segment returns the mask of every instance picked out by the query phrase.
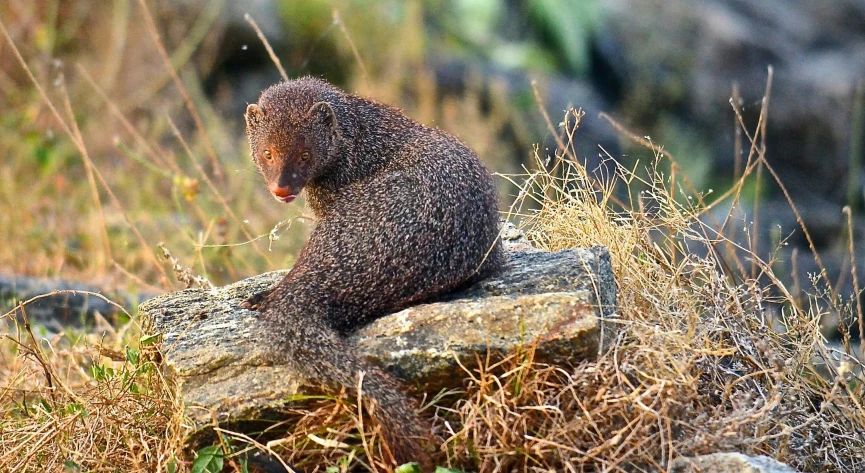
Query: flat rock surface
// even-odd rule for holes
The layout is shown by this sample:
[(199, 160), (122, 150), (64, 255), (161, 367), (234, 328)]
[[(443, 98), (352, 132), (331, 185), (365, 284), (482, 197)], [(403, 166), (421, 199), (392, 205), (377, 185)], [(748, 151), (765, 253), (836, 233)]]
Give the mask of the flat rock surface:
[[(536, 344), (536, 359), (551, 362), (572, 362), (594, 358), (615, 330), (616, 287), (606, 247), (592, 247), (555, 252), (511, 251), (509, 265), (499, 274), (439, 301), (415, 306), (382, 318), (365, 327), (351, 337), (360, 352), (382, 364), (397, 377), (428, 392), (461, 385), (466, 376), (459, 364), (471, 369), (475, 365), (476, 356), (503, 355), (530, 344)], [(244, 422), (264, 418), (294, 394), (318, 392), (286, 366), (266, 364), (264, 354), (275, 348), (264, 344), (266, 325), (257, 318), (257, 313), (239, 307), (246, 298), (277, 283), (286, 271), (270, 272), (215, 289), (190, 289), (160, 296), (142, 303), (139, 309), (146, 334), (162, 333), (161, 348), (165, 372), (175, 380), (194, 430), (204, 427), (214, 420)]]
[(671, 465), (671, 472), (676, 473), (798, 473), (794, 469), (769, 457), (760, 455), (756, 456), (751, 456), (733, 452), (726, 452), (690, 457), (684, 457), (674, 460)]
[(465, 377), (459, 366), (474, 366), (477, 356), (510, 354), (518, 347), (537, 342), (535, 359), (542, 362), (563, 363), (595, 358), (604, 339), (612, 333), (612, 324), (600, 324), (602, 316), (612, 316), (616, 298), (615, 286), (606, 249), (597, 247), (556, 252), (511, 252), (511, 264), (507, 270), (454, 295), (444, 301), (416, 306), (384, 318), (359, 330), (352, 338), (362, 351), (385, 366), (399, 378), (424, 385), (429, 391), (453, 386)]

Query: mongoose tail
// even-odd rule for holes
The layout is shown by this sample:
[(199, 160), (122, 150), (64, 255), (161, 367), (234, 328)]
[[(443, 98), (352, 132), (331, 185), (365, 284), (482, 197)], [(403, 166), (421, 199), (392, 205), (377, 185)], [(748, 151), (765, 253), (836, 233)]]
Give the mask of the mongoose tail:
[[(290, 364), (295, 371), (313, 381), (321, 382), (333, 388), (345, 388), (356, 395), (359, 381), (363, 400), (366, 408), (381, 427), (381, 436), (396, 465), (417, 461), (424, 471), (431, 471), (433, 467), (432, 459), (426, 449), (431, 446), (430, 428), (416, 414), (417, 404), (398, 388), (400, 384), (382, 369), (357, 355), (355, 349), (347, 344), (339, 334), (322, 323), (324, 316), (316, 313), (320, 311), (318, 304), (309, 304), (309, 299), (294, 288), (294, 281), (302, 280), (302, 271), (299, 280), (293, 269), (286, 279), (263, 299), (259, 309), (266, 320), (273, 322), (274, 328), (272, 335), (277, 346), (285, 347), (284, 351), (273, 355), (277, 361)], [(298, 343), (312, 339), (315, 343)]]

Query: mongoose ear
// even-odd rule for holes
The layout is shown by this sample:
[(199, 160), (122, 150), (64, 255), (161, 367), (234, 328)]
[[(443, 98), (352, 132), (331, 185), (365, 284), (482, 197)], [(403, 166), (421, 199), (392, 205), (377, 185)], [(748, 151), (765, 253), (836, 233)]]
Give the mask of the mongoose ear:
[(264, 113), (263, 109), (256, 104), (252, 103), (254, 104), (249, 104), (246, 110), (245, 117), (247, 125), (251, 127), (255, 126), (261, 123), (264, 119)]
[(313, 104), (308, 112), (308, 116), (318, 120), (321, 123), (329, 127), (331, 131), (335, 130), (337, 125), (337, 121), (334, 110), (328, 102), (318, 102)]

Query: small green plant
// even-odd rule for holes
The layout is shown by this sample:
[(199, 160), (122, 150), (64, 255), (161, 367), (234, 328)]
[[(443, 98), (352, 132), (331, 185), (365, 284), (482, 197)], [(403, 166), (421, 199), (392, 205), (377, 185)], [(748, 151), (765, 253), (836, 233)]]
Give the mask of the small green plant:
[(203, 448), (198, 451), (192, 464), (191, 473), (222, 473), (225, 457), (221, 445), (212, 445)]
[(408, 463), (398, 466), (394, 471), (394, 473), (421, 473), (419, 465), (414, 462), (410, 462), (412, 463)]

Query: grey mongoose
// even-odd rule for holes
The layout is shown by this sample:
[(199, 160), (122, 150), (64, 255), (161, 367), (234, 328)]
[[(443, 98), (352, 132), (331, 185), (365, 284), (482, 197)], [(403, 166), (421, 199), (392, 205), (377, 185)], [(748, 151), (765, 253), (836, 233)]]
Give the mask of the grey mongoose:
[(498, 236), (499, 222), (496, 192), (489, 173), (475, 153), (451, 134), (415, 122), (393, 107), (346, 93), (318, 78), (306, 77), (273, 85), (263, 92), (257, 104), (248, 105), (245, 116), (252, 157), (274, 198), (289, 203), (304, 189), (318, 223), (290, 271), (277, 286), (250, 299), (245, 305), (259, 310), (267, 323), (272, 324), (273, 343), (280, 349), (273, 355), (313, 381), (356, 392), (359, 372), (364, 372), (362, 390), (375, 420), (381, 426), (384, 442), (397, 465), (415, 460), (428, 469), (433, 464), (425, 447), (431, 430), (415, 412), (416, 404), (398, 382), (381, 368), (363, 358), (343, 340), (345, 335), (374, 319), (416, 303), (431, 300), (489, 274), (504, 265), (504, 256)]

